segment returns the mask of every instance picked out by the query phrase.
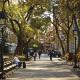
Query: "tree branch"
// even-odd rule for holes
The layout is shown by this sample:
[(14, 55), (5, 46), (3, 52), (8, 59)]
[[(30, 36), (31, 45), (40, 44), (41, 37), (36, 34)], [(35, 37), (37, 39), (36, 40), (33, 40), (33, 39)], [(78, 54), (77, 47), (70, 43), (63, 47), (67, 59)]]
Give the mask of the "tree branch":
[(15, 20), (17, 19), (12, 19), (13, 23), (14, 22), (18, 25), (19, 29), (19, 31), (21, 31), (21, 27), (19, 21)]
[(26, 16), (25, 17), (26, 20), (29, 21), (31, 15), (35, 6), (36, 5), (32, 5), (32, 7), (31, 5), (28, 11)]
[(17, 32), (14, 26), (14, 24), (12, 20), (13, 19), (9, 19), (10, 23), (11, 23), (12, 27), (14, 33), (17, 34)]

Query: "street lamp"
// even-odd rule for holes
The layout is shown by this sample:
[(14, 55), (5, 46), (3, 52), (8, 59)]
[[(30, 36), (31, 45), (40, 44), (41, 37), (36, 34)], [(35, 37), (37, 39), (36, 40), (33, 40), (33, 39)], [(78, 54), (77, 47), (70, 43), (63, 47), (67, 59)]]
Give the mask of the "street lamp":
[(5, 0), (0, 0), (0, 70), (1, 74), (0, 75), (0, 79), (4, 79), (5, 78), (4, 75), (4, 59), (3, 61), (4, 48), (5, 44), (4, 33), (6, 25), (5, 26), (6, 18), (6, 14), (4, 10), (4, 6)]
[(77, 56), (76, 58), (77, 52), (76, 51), (77, 45), (76, 47), (77, 43), (77, 36), (78, 28), (76, 26), (76, 24), (73, 30), (73, 33), (75, 41), (75, 49), (74, 60), (74, 64), (73, 68), (77, 68), (78, 67), (77, 64)]

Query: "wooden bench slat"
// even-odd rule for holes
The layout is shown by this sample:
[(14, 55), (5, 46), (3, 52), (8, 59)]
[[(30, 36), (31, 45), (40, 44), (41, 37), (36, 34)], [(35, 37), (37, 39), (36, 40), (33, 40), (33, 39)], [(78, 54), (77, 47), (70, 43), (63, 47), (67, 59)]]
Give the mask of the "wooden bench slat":
[(7, 70), (13, 67), (16, 67), (16, 64), (13, 64), (8, 67), (4, 68), (4, 70)]
[[(16, 67), (16, 64), (13, 63), (13, 60), (8, 61), (4, 62), (4, 71), (5, 73), (8, 72)], [(0, 76), (2, 73), (3, 72), (0, 72)]]

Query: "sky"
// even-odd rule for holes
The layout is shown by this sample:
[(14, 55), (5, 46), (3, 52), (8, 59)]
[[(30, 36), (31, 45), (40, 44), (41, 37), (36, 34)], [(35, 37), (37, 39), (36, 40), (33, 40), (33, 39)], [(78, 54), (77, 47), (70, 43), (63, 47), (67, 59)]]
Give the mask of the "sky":
[(12, 0), (10, 1), (14, 4), (17, 4), (18, 2), (18, 0)]
[[(19, 3), (17, 2), (22, 0), (13, 0), (12, 0), (10, 1), (14, 4), (15, 4)], [(23, 0), (25, 2), (27, 0)]]

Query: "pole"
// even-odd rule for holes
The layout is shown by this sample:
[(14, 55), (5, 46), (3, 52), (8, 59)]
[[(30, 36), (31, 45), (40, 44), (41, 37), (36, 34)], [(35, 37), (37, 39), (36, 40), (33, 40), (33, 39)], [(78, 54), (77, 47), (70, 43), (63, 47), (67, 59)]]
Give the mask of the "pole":
[(77, 68), (77, 60), (76, 53), (77, 55), (76, 50), (76, 35), (75, 38), (75, 49), (74, 60), (74, 67), (72, 68)]
[(1, 50), (0, 54), (1, 62), (1, 78), (0, 79), (5, 79), (4, 74), (4, 62), (3, 58), (4, 48), (4, 28), (2, 28), (1, 33), (2, 33), (2, 37), (0, 50)]
[(3, 66), (4, 68), (3, 64), (4, 66), (3, 57), (3, 51), (2, 42), (1, 44), (1, 51), (0, 55), (1, 59), (1, 79), (3, 79), (4, 70)]

